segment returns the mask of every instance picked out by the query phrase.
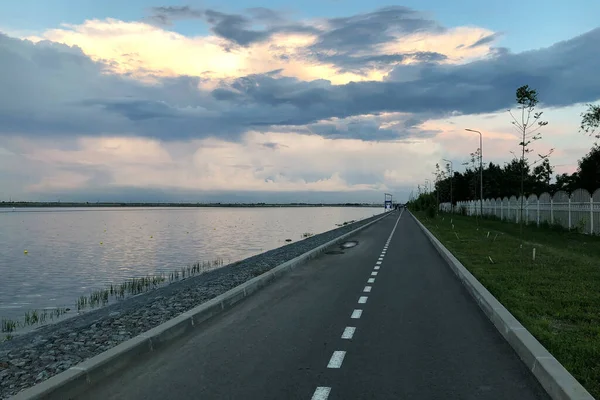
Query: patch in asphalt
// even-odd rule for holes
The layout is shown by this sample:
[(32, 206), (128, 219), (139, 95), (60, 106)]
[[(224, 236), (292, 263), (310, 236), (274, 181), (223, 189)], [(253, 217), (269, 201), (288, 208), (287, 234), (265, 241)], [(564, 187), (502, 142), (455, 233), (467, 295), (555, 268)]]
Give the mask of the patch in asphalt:
[(327, 255), (335, 255), (344, 254), (344, 252), (339, 250), (331, 250), (333, 251), (328, 251), (324, 253)]
[(345, 249), (354, 247), (358, 245), (358, 241), (348, 241), (341, 244), (340, 247)]

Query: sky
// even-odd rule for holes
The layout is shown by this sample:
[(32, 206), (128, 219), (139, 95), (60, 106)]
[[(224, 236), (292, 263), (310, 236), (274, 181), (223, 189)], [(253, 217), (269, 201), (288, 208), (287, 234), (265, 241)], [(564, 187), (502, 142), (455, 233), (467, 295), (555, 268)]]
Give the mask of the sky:
[(479, 136), (465, 128), (483, 132), (483, 160), (502, 164), (510, 160), (519, 143), (507, 110), (516, 109), (515, 88), (526, 84), (538, 91), (541, 112), (549, 124), (542, 129), (543, 139), (535, 142), (533, 155), (555, 149), (550, 159), (557, 173), (573, 172), (594, 141), (577, 130), (586, 104), (600, 101), (599, 1), (576, 0), (553, 3), (541, 0), (496, 2), (424, 0), (390, 4), (384, 1), (310, 0), (294, 5), (279, 0), (189, 1), (103, 0), (23, 0), (0, 3), (0, 200), (61, 201), (383, 202), (385, 192), (402, 202), (427, 179), (432, 180), (436, 163), (449, 158), (457, 171), (479, 145)]

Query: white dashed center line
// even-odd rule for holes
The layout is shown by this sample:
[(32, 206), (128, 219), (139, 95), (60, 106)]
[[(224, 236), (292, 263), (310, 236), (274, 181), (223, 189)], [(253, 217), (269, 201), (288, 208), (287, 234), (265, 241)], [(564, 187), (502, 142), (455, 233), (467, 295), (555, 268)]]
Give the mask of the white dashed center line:
[(340, 368), (343, 362), (346, 352), (344, 351), (334, 351), (334, 352), (327, 366), (327, 368)]
[[(392, 238), (403, 212), (402, 210), (389, 237), (386, 242), (375, 266), (375, 271), (371, 272), (372, 277), (368, 279), (367, 283), (372, 284), (375, 282), (375, 278), (378, 274), (377, 270), (379, 270)], [(326, 368), (337, 369), (341, 368), (344, 359), (347, 351), (334, 351)], [(312, 400), (327, 400), (331, 391), (331, 387), (317, 387), (312, 397)], [(356, 328), (348, 326), (344, 330), (342, 334), (341, 339), (349, 340), (353, 338)], [(360, 319), (363, 311), (362, 309), (354, 309), (351, 315), (351, 319)], [(368, 297), (366, 296), (360, 296), (358, 302), (360, 304), (366, 304)], [(368, 285), (363, 288), (363, 293), (370, 293), (372, 290), (372, 286)]]
[(311, 399), (312, 400), (327, 400), (329, 395), (331, 391), (331, 387), (317, 387)]
[(356, 329), (355, 327), (346, 327), (341, 337), (343, 339), (352, 339)]

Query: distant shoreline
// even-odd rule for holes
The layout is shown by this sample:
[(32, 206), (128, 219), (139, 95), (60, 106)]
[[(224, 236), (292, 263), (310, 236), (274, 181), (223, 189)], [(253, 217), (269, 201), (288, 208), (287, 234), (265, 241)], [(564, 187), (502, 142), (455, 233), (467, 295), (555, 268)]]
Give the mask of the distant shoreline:
[(321, 204), (307, 203), (283, 203), (279, 204), (259, 203), (150, 203), (104, 202), (100, 203), (84, 202), (0, 202), (0, 208), (65, 208), (92, 207), (97, 208), (136, 207), (140, 208), (145, 207), (151, 208), (156, 207), (182, 207), (195, 208), (218, 207), (243, 208), (305, 207), (357, 207), (382, 208), (384, 204), (352, 203), (345, 203), (331, 204), (325, 203)]

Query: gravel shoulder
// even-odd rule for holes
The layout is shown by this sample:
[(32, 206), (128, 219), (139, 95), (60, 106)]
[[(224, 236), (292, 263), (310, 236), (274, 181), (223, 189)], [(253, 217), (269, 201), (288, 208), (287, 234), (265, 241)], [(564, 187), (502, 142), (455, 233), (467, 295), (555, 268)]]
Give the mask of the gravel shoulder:
[(0, 344), (0, 398), (7, 398), (17, 393), (142, 333), (231, 289), (281, 264), (330, 241), (381, 216), (381, 214), (263, 253), (209, 272), (164, 286), (150, 292), (135, 296), (99, 309), (50, 325), (42, 327)]

